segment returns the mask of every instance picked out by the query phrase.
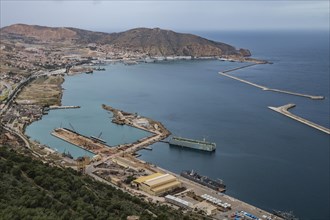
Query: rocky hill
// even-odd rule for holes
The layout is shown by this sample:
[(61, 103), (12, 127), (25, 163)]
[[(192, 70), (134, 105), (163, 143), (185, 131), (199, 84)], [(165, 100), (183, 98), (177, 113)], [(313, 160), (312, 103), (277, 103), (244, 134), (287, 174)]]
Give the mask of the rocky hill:
[(151, 55), (167, 55), (190, 56), (218, 56), (225, 55), (240, 54), (234, 47), (227, 44), (211, 41), (201, 37), (195, 35), (189, 34), (184, 34), (178, 33), (168, 30), (164, 30), (157, 28), (152, 29), (144, 28), (139, 28), (135, 29), (129, 30), (128, 31), (116, 34), (111, 34), (111, 43), (119, 47), (127, 48), (144, 52), (148, 53)]
[(138, 52), (154, 56), (192, 56), (197, 57), (230, 55), (243, 56), (251, 56), (250, 51), (243, 49), (238, 50), (234, 47), (224, 43), (212, 41), (195, 35), (178, 33), (168, 30), (164, 30), (157, 28), (150, 29), (148, 28), (138, 28), (118, 33), (109, 33), (95, 32), (73, 28), (59, 28), (47, 27), (32, 25), (16, 24), (0, 29), (1, 38), (12, 39), (18, 39), (31, 42), (67, 42), (75, 44), (86, 44), (93, 43), (103, 45), (111, 45), (117, 48)]

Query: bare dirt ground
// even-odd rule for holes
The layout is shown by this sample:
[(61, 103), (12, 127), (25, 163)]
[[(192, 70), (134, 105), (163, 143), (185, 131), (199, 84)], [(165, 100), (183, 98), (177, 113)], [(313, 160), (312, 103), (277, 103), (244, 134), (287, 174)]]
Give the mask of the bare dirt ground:
[(30, 84), (26, 87), (23, 90), (20, 94), (17, 99), (17, 102), (23, 104), (35, 104), (44, 106), (55, 105), (60, 105), (61, 101), (62, 89), (61, 85), (65, 79), (61, 76), (51, 76), (49, 77), (42, 77), (37, 79)]

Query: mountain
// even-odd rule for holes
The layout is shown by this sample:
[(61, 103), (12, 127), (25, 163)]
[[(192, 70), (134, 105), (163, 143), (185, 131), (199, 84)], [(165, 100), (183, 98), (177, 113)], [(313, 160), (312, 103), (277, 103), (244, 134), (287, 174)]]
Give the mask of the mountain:
[(118, 33), (109, 33), (95, 32), (74, 28), (59, 28), (39, 26), (35, 25), (15, 24), (0, 29), (1, 38), (12, 39), (19, 39), (30, 42), (70, 42), (74, 44), (86, 44), (93, 43), (101, 45), (110, 45), (114, 47), (131, 51), (144, 53), (153, 56), (192, 56), (196, 57), (234, 55), (240, 57), (251, 55), (249, 50), (243, 49), (238, 50), (234, 47), (224, 43), (212, 41), (192, 34), (177, 33), (170, 30), (164, 30), (157, 28), (138, 28)]
[(232, 46), (227, 44), (213, 41), (194, 35), (190, 34), (183, 34), (168, 30), (164, 30), (157, 28), (152, 29), (144, 28), (138, 28), (115, 34), (111, 34), (112, 38), (111, 43), (119, 47), (135, 49), (144, 52), (146, 52), (152, 55), (169, 55), (192, 56), (211, 56), (232, 55), (234, 54), (243, 55)]

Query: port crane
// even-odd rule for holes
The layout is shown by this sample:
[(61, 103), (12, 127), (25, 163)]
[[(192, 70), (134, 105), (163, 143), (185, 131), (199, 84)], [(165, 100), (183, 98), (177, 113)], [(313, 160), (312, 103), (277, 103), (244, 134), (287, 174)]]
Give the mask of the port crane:
[(104, 144), (106, 143), (106, 141), (100, 138), (102, 134), (102, 130), (99, 135), (97, 137), (95, 136), (90, 136), (90, 138), (94, 141)]
[(97, 138), (100, 138), (102, 134), (102, 130), (99, 135), (98, 134)]
[(72, 124), (69, 122), (69, 125), (74, 132), (76, 132), (76, 131)]

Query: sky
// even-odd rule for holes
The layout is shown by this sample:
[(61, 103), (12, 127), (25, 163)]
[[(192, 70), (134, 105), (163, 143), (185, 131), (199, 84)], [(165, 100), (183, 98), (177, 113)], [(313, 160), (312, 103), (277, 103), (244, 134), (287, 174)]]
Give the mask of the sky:
[(152, 28), (157, 27), (179, 31), (189, 31), (189, 30), (200, 31), (245, 30), (329, 30), (329, 1), (325, 0), (317, 1), (279, 0), (231, 1), (222, 0), (218, 1), (136, 1), (115, 1), (103, 0), (83, 1), (73, 0), (69, 1), (63, 0), (40, 0), (36, 1), (22, 0), (0, 0), (1, 4), (0, 26), (2, 27), (17, 23), (31, 24), (56, 27), (74, 27), (96, 31), (113, 32), (117, 32), (138, 27), (147, 27)]

